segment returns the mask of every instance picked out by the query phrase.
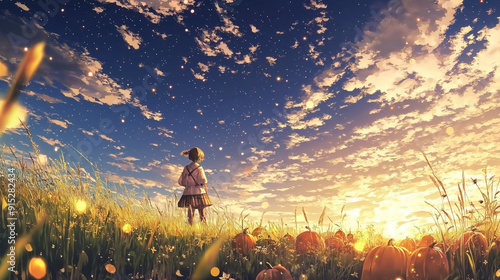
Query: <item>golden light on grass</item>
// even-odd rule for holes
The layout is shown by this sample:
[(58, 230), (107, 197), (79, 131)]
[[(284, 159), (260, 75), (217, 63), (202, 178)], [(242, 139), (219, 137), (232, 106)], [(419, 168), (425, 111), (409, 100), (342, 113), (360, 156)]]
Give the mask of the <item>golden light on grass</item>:
[(216, 277), (220, 274), (220, 269), (217, 267), (213, 267), (210, 271), (211, 276)]
[(495, 275), (500, 278), (500, 269), (496, 271)]
[(28, 267), (28, 271), (31, 276), (36, 279), (41, 279), (46, 276), (47, 268), (45, 261), (41, 258), (39, 257), (35, 257), (30, 260)]
[(114, 274), (116, 271), (116, 267), (113, 265), (108, 263), (108, 264), (105, 265), (105, 268), (108, 273)]
[(86, 211), (87, 205), (85, 201), (80, 199), (76, 201), (75, 205), (76, 211), (80, 213), (84, 213)]
[(131, 225), (127, 223), (123, 225), (122, 230), (123, 232), (128, 234), (131, 233), (132, 229)]
[(354, 249), (359, 252), (363, 252), (364, 249), (366, 245), (366, 241), (362, 240), (358, 240), (354, 245)]
[(214, 268), (216, 264), (219, 252), (221, 247), (225, 240), (225, 237), (220, 237), (206, 250), (204, 254), (199, 261), (198, 265), (193, 273), (192, 280), (198, 280), (205, 279), (209, 272), (211, 273)]
[(48, 157), (46, 155), (40, 154), (38, 158), (37, 159), (39, 164), (42, 165), (42, 166), (47, 164), (48, 162)]

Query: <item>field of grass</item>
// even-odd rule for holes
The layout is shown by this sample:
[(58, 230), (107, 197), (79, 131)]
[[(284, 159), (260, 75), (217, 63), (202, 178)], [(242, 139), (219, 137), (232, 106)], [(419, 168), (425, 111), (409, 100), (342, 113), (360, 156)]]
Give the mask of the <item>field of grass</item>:
[[(9, 250), (6, 238), (1, 239), (0, 256), (5, 256), (0, 265), (0, 279), (35, 279), (36, 272), (47, 267), (42, 279), (255, 279), (259, 272), (265, 269), (267, 263), (274, 265), (280, 264), (290, 271), (293, 279), (360, 279), (364, 259), (370, 249), (376, 246), (386, 244), (388, 239), (378, 235), (372, 227), (366, 227), (353, 233), (358, 242), (354, 245), (357, 250), (347, 245), (343, 250), (333, 249), (318, 250), (309, 255), (302, 255), (296, 252), (295, 245), (281, 238), (288, 233), (295, 237), (304, 230), (277, 224), (262, 225), (267, 231), (257, 238), (272, 238), (276, 243), (262, 243), (245, 256), (236, 254), (232, 249), (232, 238), (246, 228), (252, 230), (261, 225), (258, 221), (251, 221), (242, 215), (234, 216), (217, 206), (211, 207), (208, 223), (188, 226), (184, 210), (176, 208), (177, 198), (165, 198), (165, 210), (161, 210), (152, 204), (147, 195), (140, 195), (145, 198), (140, 202), (135, 201), (136, 194), (100, 178), (98, 169), (92, 176), (83, 174), (79, 167), (66, 162), (63, 157), (42, 166), (28, 156), (19, 155), (4, 147), (0, 164), (1, 233), (8, 232), (9, 213), (8, 196), (8, 184), (15, 181), (16, 251), (16, 273), (6, 270)], [(442, 205), (429, 205), (429, 211), (434, 207), (435, 231), (431, 233), (446, 252), (450, 267), (449, 279), (499, 279), (500, 257), (495, 242), (500, 222), (498, 218), (497, 190), (498, 186), (492, 178), (485, 178), (485, 187), (476, 185), (484, 200), (478, 202), (468, 201), (464, 177), (462, 186), (458, 186), (458, 203), (451, 202), (447, 189), (434, 174), (428, 182), (434, 182), (442, 197)], [(478, 265), (470, 254), (465, 253), (459, 256), (450, 248), (462, 233), (470, 230), (481, 231), (488, 240), (488, 255)], [(33, 262), (30, 270), (29, 263), (38, 257), (42, 258), (37, 267)], [(15, 159), (7, 163), (5, 155), (8, 151)], [(319, 232), (324, 238), (333, 233)], [(312, 231), (318, 231), (318, 227), (311, 225)]]

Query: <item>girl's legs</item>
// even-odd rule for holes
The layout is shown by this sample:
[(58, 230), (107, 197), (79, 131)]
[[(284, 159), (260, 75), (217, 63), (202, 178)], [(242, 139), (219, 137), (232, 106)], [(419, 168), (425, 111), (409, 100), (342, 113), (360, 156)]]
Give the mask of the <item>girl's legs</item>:
[(188, 208), (188, 223), (191, 225), (193, 225), (193, 222), (194, 210), (190, 205)]
[(205, 208), (207, 207), (203, 206), (199, 206), (201, 207), (198, 207), (198, 211), (200, 216), (200, 221), (203, 223), (207, 222), (206, 221), (206, 213)]

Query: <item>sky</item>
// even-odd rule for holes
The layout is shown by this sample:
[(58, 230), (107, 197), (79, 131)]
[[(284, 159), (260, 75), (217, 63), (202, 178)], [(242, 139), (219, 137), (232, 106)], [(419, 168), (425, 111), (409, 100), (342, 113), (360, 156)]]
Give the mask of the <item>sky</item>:
[[(293, 225), (296, 208), (299, 222), (305, 222), (300, 210), (305, 209), (310, 224), (315, 225), (324, 208), (326, 225), (340, 224), (342, 207), (345, 214), (341, 228), (347, 231), (374, 225), (386, 235), (403, 237), (417, 227), (425, 228), (432, 223), (430, 203), (440, 208), (441, 196), (429, 177), (431, 173), (422, 153), (426, 154), (437, 175), (455, 197), (464, 171), (471, 201), (480, 200), (470, 179), (475, 178), (482, 187), (486, 179), (500, 172), (500, 108), (500, 46), (499, 4), (492, 0), (377, 0), (331, 1), (309, 0), (212, 0), (208, 1), (182, 0), (44, 0), (39, 1), (2, 1), (0, 5), (0, 61), (8, 66), (8, 75), (0, 78), (0, 97), (5, 95), (16, 69), (27, 50), (39, 41), (46, 41), (45, 57), (36, 75), (19, 98), (19, 117), (26, 122), (40, 152), (40, 162), (63, 155), (73, 167), (78, 164), (90, 175), (95, 168), (111, 184), (119, 182), (140, 196), (145, 191), (160, 208), (172, 195), (181, 196), (183, 189), (176, 181), (188, 159), (180, 155), (182, 150), (198, 147), (205, 152), (204, 168), (215, 207), (258, 220), (264, 215), (264, 221)], [(30, 140), (20, 124), (13, 123), (0, 139), (19, 153), (33, 153)]]

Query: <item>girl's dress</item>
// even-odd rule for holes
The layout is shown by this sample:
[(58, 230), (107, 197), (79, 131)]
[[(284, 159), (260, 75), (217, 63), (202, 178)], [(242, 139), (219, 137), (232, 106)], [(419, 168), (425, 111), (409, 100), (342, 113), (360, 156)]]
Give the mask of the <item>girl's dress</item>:
[(178, 207), (190, 207), (194, 209), (197, 208), (211, 206), (212, 203), (205, 189), (205, 185), (207, 181), (203, 168), (198, 164), (194, 162), (186, 166), (178, 180), (179, 185), (185, 186), (184, 191), (178, 203)]

